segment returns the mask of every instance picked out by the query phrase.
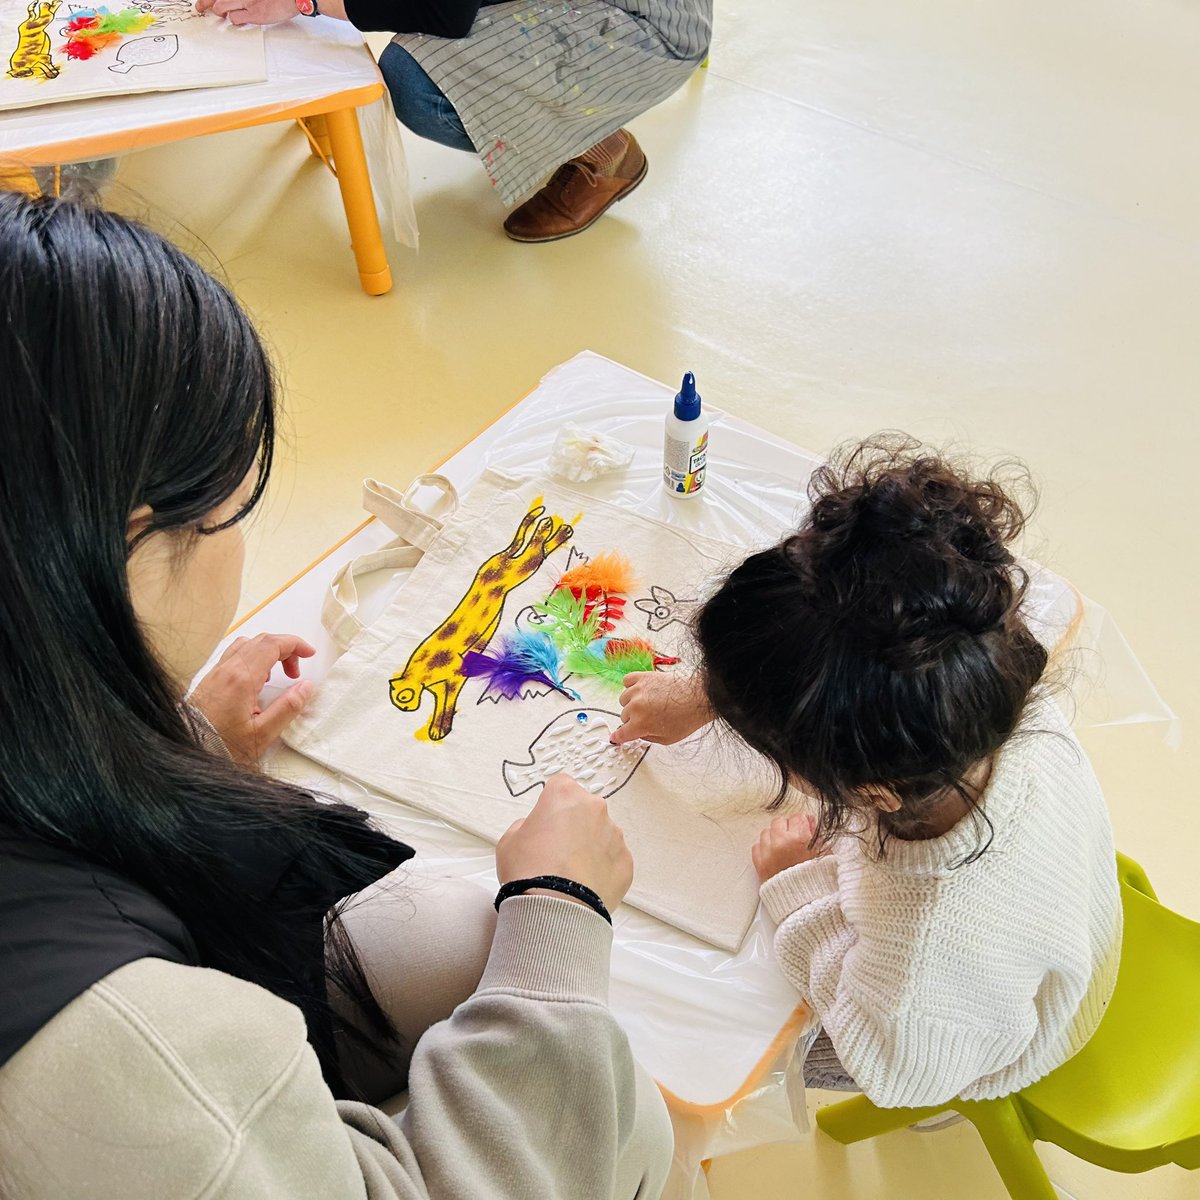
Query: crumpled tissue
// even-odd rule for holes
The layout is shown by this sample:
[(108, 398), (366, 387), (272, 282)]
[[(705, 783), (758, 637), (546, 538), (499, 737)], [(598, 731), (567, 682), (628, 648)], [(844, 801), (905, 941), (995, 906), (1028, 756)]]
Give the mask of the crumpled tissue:
[(549, 462), (550, 470), (560, 478), (575, 482), (584, 482), (626, 467), (632, 461), (635, 451), (634, 447), (612, 436), (593, 430), (587, 430), (574, 423), (568, 423), (561, 428), (554, 443)]

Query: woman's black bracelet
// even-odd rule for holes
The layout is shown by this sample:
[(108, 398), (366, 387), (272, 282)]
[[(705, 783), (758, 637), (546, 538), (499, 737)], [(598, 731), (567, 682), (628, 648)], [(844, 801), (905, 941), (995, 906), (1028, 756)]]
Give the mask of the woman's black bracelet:
[(613, 920), (602, 899), (593, 889), (569, 879), (553, 875), (546, 875), (526, 879), (511, 881), (501, 886), (496, 896), (495, 906), (498, 911), (503, 901), (514, 896), (523, 894), (534, 889), (546, 889), (560, 892), (589, 906), (611, 925)]

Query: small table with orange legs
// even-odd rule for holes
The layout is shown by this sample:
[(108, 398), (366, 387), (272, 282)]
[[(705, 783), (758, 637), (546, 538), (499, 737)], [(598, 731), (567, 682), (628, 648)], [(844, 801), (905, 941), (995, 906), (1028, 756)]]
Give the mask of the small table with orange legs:
[(313, 151), (337, 177), (361, 285), (370, 296), (388, 293), (392, 284), (358, 118), (358, 110), (377, 102), (386, 93), (375, 62), (357, 31), (342, 23), (320, 18), (300, 25), (296, 22), (266, 30), (268, 78), (265, 83), (79, 101), (0, 113), (0, 186), (36, 189), (32, 168), (52, 167), (57, 181), (59, 164), (100, 159), (192, 137), (283, 121), (298, 120), (308, 135)]

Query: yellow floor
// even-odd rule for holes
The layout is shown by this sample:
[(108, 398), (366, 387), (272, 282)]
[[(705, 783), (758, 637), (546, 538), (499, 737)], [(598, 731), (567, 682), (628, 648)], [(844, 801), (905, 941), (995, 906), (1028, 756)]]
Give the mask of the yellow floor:
[[(646, 184), (584, 237), (549, 246), (516, 246), (500, 234), (501, 212), (474, 160), (428, 144), (408, 143), (423, 247), (418, 255), (393, 247), (394, 293), (373, 301), (359, 293), (335, 187), (294, 128), (273, 127), (141, 153), (122, 164), (114, 200), (219, 260), (275, 347), (288, 393), (289, 438), (268, 511), (256, 527), (245, 605), (263, 597), (359, 520), (358, 481), (367, 474), (402, 482), (455, 448), (558, 361), (589, 347), (666, 381), (691, 368), (707, 399), (815, 449), (888, 426), (1024, 457), (1044, 485), (1034, 550), (1112, 611), (1161, 690), (1186, 721), (1184, 747), (1174, 754), (1144, 727), (1088, 735), (1123, 847), (1143, 862), (1168, 903), (1200, 916), (1196, 862), (1198, 654), (1197, 458), (1200, 166), (1195, 154), (1195, 115), (1200, 107), (1200, 9), (1173, 0), (964, 3), (721, 0), (711, 69), (634, 126), (652, 162)], [(820, 1137), (718, 1162), (711, 1177), (715, 1200), (773, 1197), (998, 1200), (1003, 1194), (971, 1129), (899, 1134), (848, 1151)], [(1198, 1197), (1200, 1180), (1178, 1170), (1122, 1179), (1045, 1152), (1056, 1181), (1081, 1200)]]

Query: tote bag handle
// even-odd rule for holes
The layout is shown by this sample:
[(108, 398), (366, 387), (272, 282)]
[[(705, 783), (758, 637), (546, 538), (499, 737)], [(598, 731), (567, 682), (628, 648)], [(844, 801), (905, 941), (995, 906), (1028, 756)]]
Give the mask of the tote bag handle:
[[(396, 536), (382, 547), (353, 559), (338, 570), (331, 581), (322, 604), (322, 624), (343, 652), (365, 626), (358, 616), (359, 599), (356, 581), (361, 577), (380, 570), (410, 569), (416, 566), (442, 529), (444, 520), (458, 508), (459, 498), (453, 484), (443, 475), (428, 474), (418, 476), (403, 493), (376, 479), (368, 478), (363, 481), (363, 508), (382, 521)], [(417, 506), (415, 495), (422, 486), (442, 492), (431, 513)]]

